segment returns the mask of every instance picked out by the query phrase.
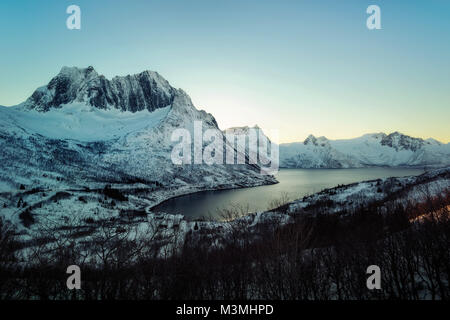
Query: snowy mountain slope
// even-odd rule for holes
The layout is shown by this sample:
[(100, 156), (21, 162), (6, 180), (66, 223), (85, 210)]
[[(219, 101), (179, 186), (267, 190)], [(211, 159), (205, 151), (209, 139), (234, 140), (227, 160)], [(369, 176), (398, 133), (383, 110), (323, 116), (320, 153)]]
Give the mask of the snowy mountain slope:
[[(0, 197), (1, 213), (17, 221), (17, 216), (30, 209), (32, 215), (38, 213), (52, 214), (51, 205), (47, 198), (68, 190), (76, 205), (79, 196), (87, 196), (83, 192), (102, 190), (109, 184), (125, 193), (130, 192), (127, 207), (142, 210), (171, 196), (206, 189), (230, 188), (275, 183), (274, 177), (262, 175), (256, 165), (210, 165), (204, 164), (174, 165), (170, 157), (175, 142), (171, 142), (171, 133), (178, 128), (185, 128), (192, 133), (194, 121), (202, 121), (203, 129), (217, 129), (219, 139), (224, 139), (213, 116), (195, 108), (187, 94), (181, 90), (173, 88), (155, 72), (145, 72), (135, 76), (117, 77), (109, 82), (92, 69), (63, 68), (60, 74), (53, 78), (48, 85), (40, 88), (24, 103), (14, 107), (0, 107)], [(149, 189), (138, 196), (134, 195), (132, 188)]]
[[(109, 153), (103, 158), (105, 162), (118, 164), (128, 172), (132, 172), (136, 175), (140, 176), (146, 172), (151, 171), (158, 181), (172, 181), (175, 176), (182, 184), (203, 185), (210, 188), (235, 182), (249, 186), (255, 184), (274, 183), (274, 178), (261, 176), (258, 168), (247, 165), (204, 165), (204, 169), (207, 168), (207, 173), (203, 170), (199, 170), (202, 166), (196, 164), (177, 166), (171, 164), (170, 155), (174, 144), (170, 139), (174, 128), (186, 128), (194, 137), (194, 121), (202, 121), (203, 130), (217, 129), (217, 124), (212, 116), (203, 111), (196, 111), (188, 95), (183, 92), (179, 92), (175, 96), (171, 108), (164, 120), (150, 131), (139, 131), (122, 137), (112, 144), (114, 151)], [(133, 161), (122, 157), (122, 153), (129, 154), (133, 157)], [(223, 135), (217, 130), (218, 139), (224, 139)], [(204, 140), (204, 147), (208, 143)]]
[(388, 135), (383, 133), (367, 134), (361, 137), (353, 139), (337, 140), (329, 140), (324, 137), (315, 138), (312, 134), (303, 142), (284, 144), (280, 144), (280, 166), (291, 168), (352, 168), (376, 166), (428, 166), (437, 167), (450, 165), (450, 144), (443, 144), (433, 139), (424, 140), (419, 138), (414, 138), (395, 132)]
[(39, 134), (52, 139), (68, 139), (89, 142), (104, 140), (109, 140), (137, 131), (146, 129), (150, 129), (166, 117), (169, 111), (170, 107), (166, 107), (157, 109), (152, 112), (145, 110), (133, 113), (128, 111), (124, 112), (117, 109), (106, 110), (98, 109), (82, 103), (73, 103), (64, 105), (57, 109), (51, 109), (44, 113), (31, 109), (26, 112), (17, 108), (12, 108), (0, 107), (0, 117), (4, 127), (10, 126), (14, 131), (13, 124), (31, 134)]
[(447, 197), (450, 192), (450, 167), (433, 169), (419, 176), (393, 177), (367, 181), (334, 187), (322, 191), (292, 202), (287, 207), (287, 213), (300, 213), (305, 214), (310, 213), (314, 214), (318, 213), (343, 213), (374, 204), (385, 206), (389, 204), (395, 204), (395, 206), (405, 206), (425, 202), (431, 198), (439, 196)]
[(339, 151), (332, 147), (329, 140), (324, 137), (317, 138), (311, 135), (302, 143), (280, 144), (280, 167), (299, 168), (337, 168), (342, 167), (346, 168), (357, 167), (361, 167), (360, 163), (352, 156)]
[[(278, 169), (279, 165), (279, 158), (276, 154), (272, 155), (271, 147), (272, 143), (270, 139), (266, 136), (262, 129), (257, 125), (251, 127), (246, 126), (244, 127), (235, 127), (229, 128), (223, 131), (224, 135), (234, 136), (234, 142), (236, 147), (238, 151), (243, 151), (249, 158), (253, 159), (260, 164), (266, 165), (271, 164), (272, 168)], [(260, 146), (266, 146), (266, 150), (261, 149), (264, 152), (259, 152)], [(272, 161), (275, 163), (271, 163)]]

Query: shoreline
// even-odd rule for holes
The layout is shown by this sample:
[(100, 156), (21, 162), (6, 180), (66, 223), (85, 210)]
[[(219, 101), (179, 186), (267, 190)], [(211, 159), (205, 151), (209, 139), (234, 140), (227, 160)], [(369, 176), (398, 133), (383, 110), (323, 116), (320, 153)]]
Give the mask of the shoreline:
[[(160, 205), (170, 200), (172, 200), (181, 197), (195, 194), (210, 191), (218, 191), (233, 190), (237, 190), (257, 187), (273, 185), (281, 183), (277, 179), (276, 182), (272, 183), (268, 183), (248, 186), (238, 186), (234, 187), (232, 186), (221, 188), (215, 188), (199, 189), (195, 191), (189, 191), (185, 193), (180, 193), (176, 195), (157, 202), (156, 203), (146, 207), (145, 210), (148, 213), (159, 213), (157, 212), (152, 212), (151, 210)], [(177, 214), (166, 213), (165, 214), (175, 215)]]
[[(153, 210), (157, 207), (169, 201), (182, 197), (196, 194), (211, 191), (218, 191), (234, 190), (249, 189), (258, 187), (269, 186), (275, 185), (281, 183), (277, 179), (277, 182), (273, 183), (260, 184), (248, 186), (228, 186), (220, 188), (207, 188), (203, 189), (194, 187), (184, 192), (177, 193), (168, 197), (164, 197), (164, 195), (162, 195), (163, 198), (148, 206), (146, 206), (145, 211), (148, 213), (161, 213), (173, 215), (181, 214), (182, 213), (171, 213), (163, 211), (158, 212)], [(415, 170), (424, 169), (421, 167), (410, 167), (374, 167), (352, 168), (280, 168), (283, 170), (309, 170), (313, 171), (326, 170), (349, 170), (380, 169), (410, 169)], [(350, 183), (346, 183), (343, 185), (348, 185), (367, 181), (378, 180), (375, 178), (373, 179), (364, 179), (360, 180)], [(336, 184), (338, 185), (323, 188), (318, 191), (314, 192), (314, 194), (321, 193), (319, 192), (337, 187), (340, 184)], [(419, 176), (427, 172), (425, 171), (419, 173), (413, 176)], [(258, 212), (258, 210), (255, 210), (248, 213), (250, 214)], [(390, 176), (394, 178), (403, 176)], [(188, 219), (189, 216), (182, 214)], [(201, 218), (191, 218), (194, 220)], [(405, 176), (411, 176), (409, 174)], [(271, 211), (266, 209), (265, 211)]]

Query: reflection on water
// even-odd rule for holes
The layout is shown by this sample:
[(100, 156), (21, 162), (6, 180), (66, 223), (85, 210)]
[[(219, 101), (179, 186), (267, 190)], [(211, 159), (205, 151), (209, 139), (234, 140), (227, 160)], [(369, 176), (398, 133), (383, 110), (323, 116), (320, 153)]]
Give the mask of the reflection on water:
[(171, 199), (154, 208), (153, 211), (158, 212), (164, 212), (174, 214), (184, 214), (187, 218), (194, 219), (203, 217), (214, 218), (220, 218), (221, 210), (228, 208), (235, 207), (244, 208), (250, 212), (265, 210), (269, 209), (271, 203), (275, 200), (287, 195), (291, 200), (303, 197), (305, 195), (321, 191), (322, 189), (336, 186), (340, 184), (347, 184), (360, 181), (389, 177), (393, 176), (398, 177), (410, 175), (418, 175), (424, 172), (421, 169), (395, 168), (364, 168), (360, 169), (281, 169), (276, 176), (279, 184), (241, 189), (202, 192)]

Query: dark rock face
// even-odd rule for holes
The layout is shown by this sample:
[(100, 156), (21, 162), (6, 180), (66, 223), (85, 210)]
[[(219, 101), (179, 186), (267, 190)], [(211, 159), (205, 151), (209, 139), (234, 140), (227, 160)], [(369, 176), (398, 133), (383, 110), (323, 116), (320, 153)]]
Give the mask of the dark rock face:
[(111, 80), (106, 79), (103, 75), (98, 75), (92, 66), (85, 69), (71, 68), (64, 67), (58, 75), (51, 80), (47, 86), (37, 89), (30, 98), (26, 101), (25, 105), (30, 108), (45, 112), (53, 108), (58, 108), (65, 104), (75, 102), (84, 102), (88, 104), (101, 109), (114, 108), (126, 111), (135, 112), (145, 110), (152, 111), (172, 104), (176, 90), (163, 78), (157, 72), (146, 71), (136, 75), (130, 75), (123, 77), (116, 77)]
[(422, 148), (425, 142), (423, 139), (410, 137), (402, 134), (398, 132), (394, 132), (386, 136), (381, 140), (381, 144), (394, 148), (396, 151), (403, 150), (410, 150), (414, 152)]
[(305, 140), (303, 143), (305, 145), (311, 145), (324, 147), (328, 145), (328, 140), (324, 137), (319, 137), (317, 138), (313, 135), (309, 135)]

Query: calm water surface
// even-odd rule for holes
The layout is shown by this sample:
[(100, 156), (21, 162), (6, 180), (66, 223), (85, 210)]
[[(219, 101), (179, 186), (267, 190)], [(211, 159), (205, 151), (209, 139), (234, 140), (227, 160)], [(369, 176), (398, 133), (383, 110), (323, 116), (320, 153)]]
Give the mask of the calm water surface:
[(252, 212), (270, 209), (272, 200), (280, 199), (283, 195), (291, 200), (303, 197), (305, 195), (318, 192), (324, 189), (336, 186), (340, 184), (347, 184), (360, 181), (394, 176), (398, 177), (412, 175), (418, 175), (423, 173), (423, 169), (396, 168), (364, 168), (360, 169), (281, 169), (276, 176), (279, 184), (241, 189), (202, 192), (171, 199), (154, 208), (153, 211), (184, 215), (190, 219), (205, 217), (210, 218), (220, 218), (224, 209), (231, 208), (238, 208), (247, 212)]

